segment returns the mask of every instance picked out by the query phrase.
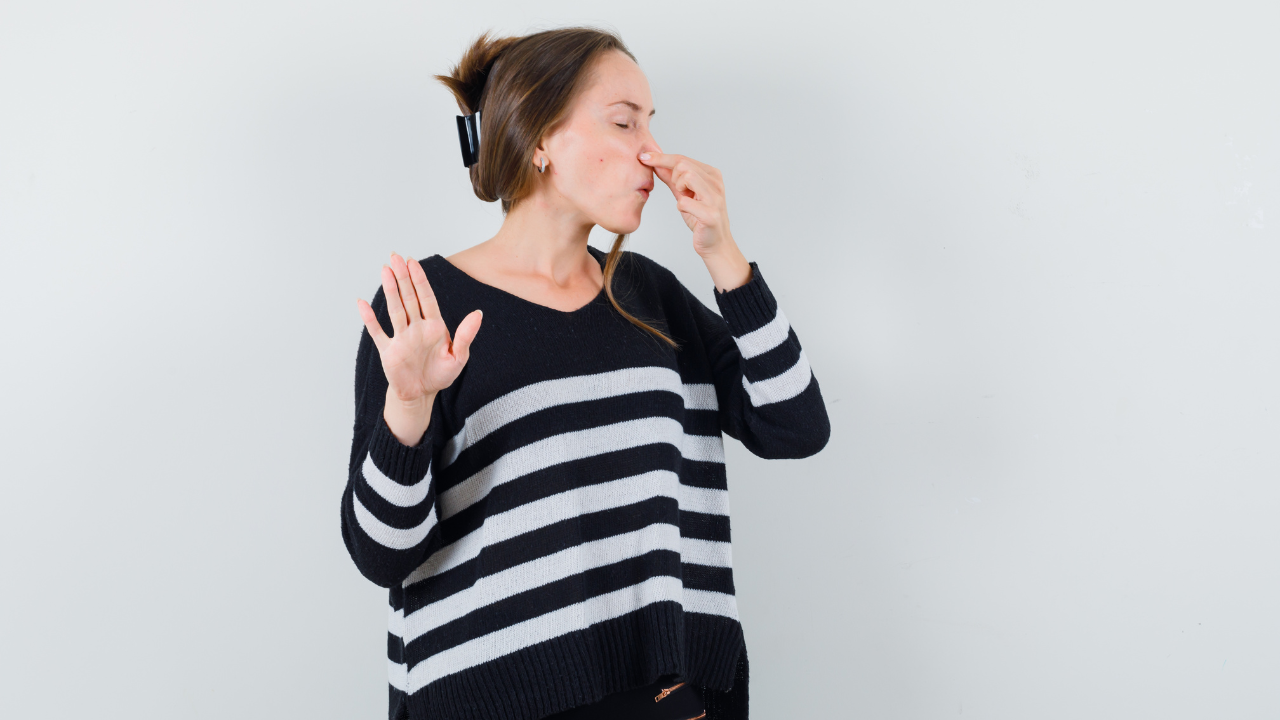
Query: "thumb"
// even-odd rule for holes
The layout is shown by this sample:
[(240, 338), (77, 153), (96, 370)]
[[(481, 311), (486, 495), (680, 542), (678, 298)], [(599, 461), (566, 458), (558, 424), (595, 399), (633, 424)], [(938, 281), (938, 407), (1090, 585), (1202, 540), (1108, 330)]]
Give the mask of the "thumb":
[(470, 346), (480, 327), (482, 320), (482, 311), (477, 309), (465, 317), (456, 328), (453, 344), (453, 354), (464, 364), (469, 356)]

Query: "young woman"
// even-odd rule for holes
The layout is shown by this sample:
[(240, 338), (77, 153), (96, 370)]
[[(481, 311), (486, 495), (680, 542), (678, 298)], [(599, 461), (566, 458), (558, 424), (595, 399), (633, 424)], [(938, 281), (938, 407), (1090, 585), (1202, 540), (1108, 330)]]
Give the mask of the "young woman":
[[(448, 76), (440, 76), (478, 132), (462, 136), (473, 189), (480, 200), (501, 202), (505, 220), (495, 237), (449, 257), (404, 258), (392, 253), (372, 303), (358, 302), (365, 325), (357, 356), (355, 429), (341, 516), (345, 543), (360, 572), (389, 591), (389, 717), (440, 720), (578, 720), (746, 718), (747, 657), (734, 594), (722, 432), (765, 458), (801, 458), (817, 453), (828, 441), (829, 424), (819, 387), (797, 338), (754, 262), (747, 262), (730, 232), (721, 173), (702, 162), (662, 152), (649, 130), (654, 111), (646, 78), (618, 37), (592, 28), (568, 28), (513, 38), (480, 37)], [(655, 176), (671, 190), (716, 289), (717, 316), (658, 263), (620, 247), (639, 222)], [(587, 244), (595, 224), (618, 235), (607, 255)]]

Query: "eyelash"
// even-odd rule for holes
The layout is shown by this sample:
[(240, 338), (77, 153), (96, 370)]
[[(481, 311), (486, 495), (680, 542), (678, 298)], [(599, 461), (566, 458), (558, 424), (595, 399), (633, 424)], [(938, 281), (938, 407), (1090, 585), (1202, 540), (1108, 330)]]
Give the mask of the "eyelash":
[(625, 129), (630, 127), (629, 125), (614, 123), (617, 126)]

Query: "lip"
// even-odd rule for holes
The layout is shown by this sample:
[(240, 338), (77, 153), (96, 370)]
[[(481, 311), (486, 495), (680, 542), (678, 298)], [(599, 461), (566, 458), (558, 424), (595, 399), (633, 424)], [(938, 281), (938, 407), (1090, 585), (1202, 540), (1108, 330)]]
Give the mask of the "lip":
[(650, 194), (650, 189), (646, 188), (639, 188), (638, 192), (642, 193), (644, 198), (647, 199)]

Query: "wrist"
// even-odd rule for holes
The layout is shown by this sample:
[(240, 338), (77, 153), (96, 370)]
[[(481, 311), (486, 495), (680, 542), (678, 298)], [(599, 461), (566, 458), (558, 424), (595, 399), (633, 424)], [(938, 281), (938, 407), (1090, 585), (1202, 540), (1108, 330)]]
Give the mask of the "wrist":
[(411, 447), (416, 446), (421, 440), (429, 426), (436, 393), (432, 393), (407, 401), (400, 398), (388, 387), (385, 401), (383, 416), (388, 428), (401, 444)]
[(731, 238), (727, 238), (713, 250), (701, 256), (712, 278), (718, 292), (724, 292), (744, 285), (750, 281), (752, 273), (750, 265), (745, 256)]
[(390, 407), (394, 405), (398, 411), (413, 414), (424, 412), (429, 413), (437, 393), (431, 392), (409, 399), (402, 398), (389, 386), (386, 392), (386, 406)]

